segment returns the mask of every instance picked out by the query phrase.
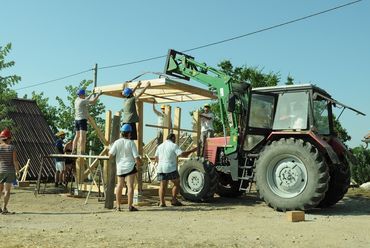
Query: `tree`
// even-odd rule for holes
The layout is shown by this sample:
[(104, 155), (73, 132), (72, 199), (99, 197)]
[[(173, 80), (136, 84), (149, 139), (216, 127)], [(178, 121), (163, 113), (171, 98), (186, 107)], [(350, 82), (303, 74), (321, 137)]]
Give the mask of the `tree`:
[[(276, 86), (280, 80), (280, 74), (271, 72), (267, 73), (263, 73), (261, 68), (260, 70), (256, 67), (249, 67), (245, 66), (241, 67), (234, 67), (229, 60), (223, 60), (218, 65), (219, 69), (228, 75), (233, 77), (240, 81), (248, 82), (254, 87)], [(222, 122), (220, 118), (216, 118), (214, 121), (214, 126), (215, 134), (218, 135), (222, 134), (223, 132)], [(209, 105), (211, 105), (211, 111), (216, 114), (214, 116), (219, 116), (220, 111), (220, 107), (217, 101), (213, 103)]]
[[(74, 133), (74, 103), (77, 96), (76, 91), (81, 88), (85, 89), (92, 84), (92, 80), (84, 80), (79, 83), (78, 87), (70, 85), (65, 87), (68, 95), (66, 104), (60, 97), (55, 97), (58, 103), (58, 107), (56, 109), (57, 115), (56, 122), (56, 126), (67, 131), (72, 134), (70, 138), (72, 138)], [(88, 124), (87, 141), (87, 150), (92, 150), (95, 154), (99, 153), (103, 149), (103, 145), (101, 143), (95, 130)], [(94, 118), (99, 128), (103, 128), (105, 123), (103, 119), (99, 116), (105, 112), (105, 105), (99, 101), (94, 105), (90, 105), (89, 111), (90, 115)], [(86, 90), (86, 94), (90, 94), (91, 91)], [(90, 141), (92, 141), (92, 147), (90, 147)]]
[(351, 169), (351, 174), (352, 178), (357, 184), (361, 184), (370, 181), (370, 150), (365, 148), (361, 146), (352, 149), (352, 152), (356, 158), (357, 162), (356, 165), (352, 166)]
[(3, 76), (2, 71), (11, 67), (15, 65), (15, 62), (13, 61), (6, 62), (5, 59), (8, 54), (11, 50), (11, 43), (7, 43), (4, 47), (0, 46), (0, 131), (6, 127), (11, 127), (15, 124), (7, 116), (8, 112), (12, 109), (8, 104), (9, 101), (17, 97), (16, 91), (10, 89), (10, 87), (18, 83), (22, 78), (16, 75)]

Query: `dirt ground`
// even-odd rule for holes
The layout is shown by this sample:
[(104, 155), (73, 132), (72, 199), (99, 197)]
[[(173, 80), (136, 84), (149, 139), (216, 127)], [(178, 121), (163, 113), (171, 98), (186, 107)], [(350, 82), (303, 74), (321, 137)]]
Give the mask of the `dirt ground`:
[(129, 212), (125, 209), (122, 213), (104, 209), (104, 202), (99, 201), (96, 196), (90, 198), (85, 206), (85, 198), (73, 198), (50, 192), (34, 196), (33, 187), (23, 189), (14, 189), (10, 199), (9, 209), (17, 213), (13, 215), (0, 215), (0, 247), (158, 247), (292, 247), (370, 247), (370, 200), (369, 193), (356, 189), (350, 189), (344, 200), (331, 208), (322, 210), (316, 209), (305, 213), (306, 221), (293, 223), (288, 221), (285, 213), (274, 211), (258, 199), (255, 193), (250, 193), (236, 199), (215, 198), (212, 203), (193, 203), (184, 201), (185, 206), (161, 208), (155, 206), (156, 197), (152, 198), (152, 205), (139, 207), (140, 212)]

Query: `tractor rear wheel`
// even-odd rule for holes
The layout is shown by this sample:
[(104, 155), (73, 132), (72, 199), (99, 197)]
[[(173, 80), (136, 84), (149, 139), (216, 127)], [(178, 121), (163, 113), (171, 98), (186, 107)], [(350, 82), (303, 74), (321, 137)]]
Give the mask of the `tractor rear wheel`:
[(217, 188), (218, 180), (218, 176), (216, 171), (209, 161), (205, 161), (202, 159), (189, 159), (182, 164), (179, 169), (180, 179), (180, 192), (183, 197), (188, 200), (198, 202), (202, 201), (206, 201), (213, 198)]
[(317, 206), (323, 208), (329, 207), (335, 204), (342, 199), (347, 192), (350, 184), (350, 178), (351, 176), (350, 171), (350, 167), (346, 160), (342, 164), (338, 165), (330, 165), (329, 170), (330, 178), (328, 191), (326, 193), (324, 199), (320, 202), (321, 203)]
[(282, 211), (299, 209), (304, 210), (310, 209), (317, 206), (324, 197), (328, 188), (329, 178), (328, 166), (325, 163), (318, 150), (309, 143), (299, 139), (281, 139), (278, 141), (274, 141), (264, 149), (256, 163), (256, 185), (260, 198), (264, 200), (268, 205), (276, 210)]

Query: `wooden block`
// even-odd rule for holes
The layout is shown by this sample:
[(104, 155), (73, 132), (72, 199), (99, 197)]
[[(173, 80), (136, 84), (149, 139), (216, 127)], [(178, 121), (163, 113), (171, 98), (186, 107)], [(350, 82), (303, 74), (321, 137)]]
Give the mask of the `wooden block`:
[(30, 182), (28, 181), (19, 181), (18, 184), (19, 187), (29, 187), (30, 186)]
[(286, 211), (288, 221), (293, 222), (305, 221), (305, 212), (303, 211), (288, 211), (287, 213)]

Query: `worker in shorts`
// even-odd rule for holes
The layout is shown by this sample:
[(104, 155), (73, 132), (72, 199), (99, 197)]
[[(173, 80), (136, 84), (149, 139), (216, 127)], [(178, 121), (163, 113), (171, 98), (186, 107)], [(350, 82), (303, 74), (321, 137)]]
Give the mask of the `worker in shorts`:
[(9, 212), (7, 208), (8, 203), (10, 198), (10, 193), (12, 184), (16, 179), (16, 175), (19, 174), (20, 165), (17, 159), (15, 148), (11, 143), (11, 133), (9, 129), (4, 129), (0, 134), (0, 198), (4, 192), (4, 199), (3, 204), (1, 209), (0, 207), (0, 214), (11, 214), (15, 212)]
[(88, 115), (89, 117), (88, 106), (90, 104), (95, 104), (102, 93), (103, 92), (99, 91), (98, 94), (92, 94), (88, 97), (84, 96), (86, 95), (85, 89), (79, 89), (77, 92), (78, 97), (76, 99), (74, 104), (75, 108), (75, 129), (76, 133), (73, 141), (72, 150), (72, 154), (76, 154), (77, 152), (77, 144), (80, 144), (80, 153), (83, 154), (85, 153), (86, 143), (87, 123)]
[(138, 116), (136, 107), (136, 103), (141, 95), (143, 94), (150, 85), (150, 83), (147, 84), (139, 94), (135, 95), (136, 90), (141, 86), (141, 82), (138, 82), (134, 89), (129, 88), (127, 87), (123, 90), (122, 95), (125, 98), (123, 106), (123, 116), (122, 125), (126, 124), (130, 125), (132, 129), (131, 136), (130, 140), (137, 140), (137, 135), (136, 124), (139, 120), (139, 116)]
[[(59, 157), (55, 158), (55, 170), (56, 168), (55, 177), (55, 187), (59, 187), (58, 186), (63, 184), (64, 180), (65, 166), (65, 159), (63, 158), (57, 158)], [(55, 134), (55, 135), (57, 138), (56, 143), (55, 141), (55, 146), (58, 152), (58, 154), (64, 154), (64, 141), (65, 135), (64, 131), (60, 131)]]
[(171, 205), (176, 206), (182, 206), (182, 203), (176, 198), (179, 192), (180, 186), (180, 182), (178, 170), (177, 165), (177, 156), (186, 157), (193, 152), (197, 151), (197, 147), (188, 151), (183, 152), (180, 148), (176, 143), (176, 138), (175, 134), (169, 134), (166, 140), (162, 144), (158, 146), (155, 155), (155, 161), (157, 164), (157, 178), (159, 182), (160, 180), (159, 197), (160, 201), (159, 206), (162, 207), (166, 207), (165, 199), (164, 198), (168, 183), (169, 180), (173, 183), (172, 194)]
[(115, 155), (117, 178), (118, 184), (116, 188), (116, 210), (121, 211), (120, 205), (121, 201), (122, 194), (122, 190), (125, 185), (125, 180), (127, 184), (128, 194), (128, 211), (138, 211), (138, 209), (133, 206), (134, 182), (137, 171), (137, 167), (141, 166), (141, 161), (136, 145), (132, 139), (131, 141), (131, 134), (132, 130), (131, 125), (125, 124), (120, 128), (121, 134), (121, 138), (115, 141), (109, 151), (109, 157), (111, 158)]

